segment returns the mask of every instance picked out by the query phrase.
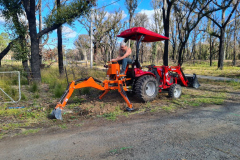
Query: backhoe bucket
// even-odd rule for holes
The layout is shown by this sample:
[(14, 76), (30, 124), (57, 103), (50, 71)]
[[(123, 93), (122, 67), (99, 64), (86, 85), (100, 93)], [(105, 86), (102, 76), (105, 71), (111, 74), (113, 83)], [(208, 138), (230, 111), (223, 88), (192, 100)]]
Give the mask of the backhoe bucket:
[(62, 110), (60, 108), (56, 108), (58, 109), (55, 109), (52, 111), (51, 116), (59, 120), (62, 120), (62, 113), (61, 115)]
[(188, 85), (191, 87), (196, 88), (196, 89), (200, 87), (200, 85), (198, 81), (197, 76), (196, 74), (193, 74), (193, 76), (186, 76), (186, 77), (188, 81)]

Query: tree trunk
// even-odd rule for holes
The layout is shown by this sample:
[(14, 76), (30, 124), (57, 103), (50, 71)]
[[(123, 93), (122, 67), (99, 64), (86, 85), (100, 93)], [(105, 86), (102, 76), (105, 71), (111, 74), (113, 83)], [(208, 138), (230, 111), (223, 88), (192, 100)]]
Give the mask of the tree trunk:
[[(62, 26), (60, 26), (60, 28), (59, 26), (57, 30), (58, 40), (58, 59), (59, 73), (61, 76), (64, 72), (63, 63), (63, 59), (62, 44)], [(60, 5), (60, 0), (57, 0), (57, 6), (59, 9)]]
[(14, 41), (18, 39), (18, 38), (9, 43), (7, 47), (0, 53), (0, 67), (1, 65), (1, 60), (5, 57), (3, 56), (7, 55), (8, 51), (9, 52)]
[(234, 46), (233, 57), (233, 61), (232, 62), (233, 66), (236, 66), (236, 44), (237, 36), (236, 32), (237, 28), (237, 23), (236, 16), (237, 12), (235, 12), (235, 23), (234, 36)]
[(225, 28), (224, 27), (219, 29), (221, 29), (220, 39), (219, 52), (218, 64), (218, 68), (222, 70), (223, 68), (224, 63), (223, 65), (224, 59), (224, 41), (225, 35), (224, 37), (225, 33)]
[(174, 62), (175, 58), (175, 48), (177, 47), (173, 46), (172, 59)]
[(35, 10), (35, 0), (30, 0), (30, 5), (29, 10), (30, 8), (28, 15), (27, 13), (27, 18), (29, 22), (29, 31), (31, 42), (31, 60), (30, 58), (31, 66), (32, 78), (34, 82), (41, 82), (40, 64), (39, 59), (39, 37), (37, 35), (36, 23)]
[(182, 65), (182, 54), (185, 44), (183, 44), (180, 46), (178, 60), (178, 64)]
[(212, 66), (212, 59), (213, 55), (212, 50), (212, 36), (210, 34), (210, 41), (209, 39), (210, 43), (210, 66)]
[(30, 70), (28, 64), (28, 60), (22, 60), (22, 63), (24, 70), (27, 74), (27, 79), (29, 83), (31, 78)]
[(185, 52), (187, 53), (186, 56), (187, 59), (190, 59), (191, 56), (190, 55), (188, 47), (188, 43), (187, 42), (186, 47), (187, 51)]
[(202, 56), (202, 35), (200, 36), (199, 47), (199, 59), (202, 59), (201, 54)]
[[(130, 13), (129, 20), (129, 30), (132, 26), (132, 20), (133, 14)], [(131, 40), (129, 38), (128, 43), (128, 47), (131, 47)]]
[[(39, 33), (42, 29), (42, 13), (41, 11), (42, 7), (41, 9), (42, 5), (42, 0), (39, 0)], [(42, 48), (44, 47), (40, 45), (42, 45), (42, 39), (40, 36), (39, 40), (39, 44), (40, 46), (39, 53), (40, 65), (41, 67), (42, 61), (42, 56), (43, 58), (42, 52)]]
[(191, 57), (194, 61), (196, 56), (196, 54), (195, 56), (196, 52), (196, 41), (192, 42), (194, 43), (192, 49), (192, 57)]
[[(164, 0), (163, 14), (164, 32), (166, 37), (169, 37), (169, 25), (171, 12), (172, 4), (171, 2)], [(163, 63), (166, 66), (168, 66), (168, 52), (169, 42), (170, 41), (166, 40), (164, 42), (164, 48)], [(168, 3), (168, 7), (167, 5), (166, 3)]]
[(231, 33), (227, 32), (226, 43), (225, 52), (224, 56), (224, 60), (227, 59), (228, 59), (229, 55), (228, 49), (229, 47), (229, 42), (228, 44), (229, 40), (229, 34)]
[[(30, 58), (31, 64), (31, 68), (33, 79), (33, 81), (38, 82), (38, 83), (41, 82), (40, 64), (39, 59), (39, 39), (35, 36), (37, 35), (33, 33), (32, 34), (30, 30), (31, 35), (30, 33), (31, 41), (31, 60)], [(30, 24), (29, 22), (29, 28), (33, 28)], [(36, 24), (35, 27), (36, 29)], [(32, 30), (34, 29), (29, 29)]]

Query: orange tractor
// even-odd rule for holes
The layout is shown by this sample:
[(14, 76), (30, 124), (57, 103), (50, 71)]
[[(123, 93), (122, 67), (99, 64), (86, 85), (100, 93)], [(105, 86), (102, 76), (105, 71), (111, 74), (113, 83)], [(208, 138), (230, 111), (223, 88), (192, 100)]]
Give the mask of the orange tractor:
[(148, 71), (143, 71), (138, 59), (139, 50), (139, 46), (141, 42), (153, 42), (157, 41), (168, 40), (168, 38), (161, 35), (148, 30), (142, 27), (136, 27), (123, 31), (118, 37), (125, 38), (125, 42), (129, 40), (136, 40), (136, 59), (130, 64), (128, 64), (124, 75), (120, 74), (120, 65), (116, 62), (111, 62), (105, 67), (108, 68), (107, 75), (108, 79), (107, 79), (102, 82), (92, 77), (87, 78), (83, 79), (79, 79), (70, 83), (67, 88), (60, 100), (53, 111), (52, 110), (52, 115), (57, 119), (62, 119), (61, 113), (67, 102), (75, 89), (79, 89), (89, 87), (104, 91), (102, 95), (99, 96), (99, 100), (111, 90), (117, 90), (123, 98), (127, 104), (126, 110), (130, 111), (134, 110), (132, 104), (129, 100), (127, 96), (126, 91), (130, 91), (134, 93), (141, 101), (146, 102), (154, 100), (160, 91), (167, 90), (170, 97), (175, 98), (180, 98), (182, 91), (181, 86), (192, 87), (197, 88), (200, 86), (197, 79), (196, 75), (190, 76), (185, 76), (180, 66), (157, 66), (153, 65), (147, 66)]

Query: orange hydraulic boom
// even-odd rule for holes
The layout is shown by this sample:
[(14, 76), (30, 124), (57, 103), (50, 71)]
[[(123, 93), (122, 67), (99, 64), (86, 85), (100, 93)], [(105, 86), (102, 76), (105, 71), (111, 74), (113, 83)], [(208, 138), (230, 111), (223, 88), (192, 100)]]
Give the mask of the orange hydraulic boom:
[[(101, 95), (99, 97), (99, 99), (102, 99), (104, 95), (105, 95), (111, 90), (118, 90), (118, 91), (121, 95), (127, 104), (128, 105), (127, 110), (133, 110), (133, 109), (132, 105), (127, 96), (125, 91), (127, 91), (126, 81), (132, 79), (130, 78), (125, 78), (125, 75), (120, 75), (120, 65), (116, 62), (112, 62), (112, 64), (109, 64), (107, 74), (109, 78), (109, 80), (105, 80), (102, 82), (92, 77), (77, 80), (70, 83), (67, 88), (60, 100), (53, 111), (52, 110), (52, 115), (57, 119), (63, 120), (62, 119), (62, 117), (61, 112), (65, 106), (67, 102), (71, 96), (74, 90), (77, 89), (89, 87), (104, 91), (106, 91)], [(97, 83), (102, 83), (102, 85), (101, 85)], [(80, 83), (77, 82), (82, 82)]]

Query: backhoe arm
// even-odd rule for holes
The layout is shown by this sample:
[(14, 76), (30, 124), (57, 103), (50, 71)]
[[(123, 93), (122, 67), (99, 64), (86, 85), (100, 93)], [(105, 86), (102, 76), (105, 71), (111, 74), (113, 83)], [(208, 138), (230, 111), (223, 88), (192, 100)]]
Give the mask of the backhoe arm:
[[(62, 119), (61, 112), (62, 109), (64, 108), (72, 94), (75, 89), (77, 89), (89, 87), (104, 91), (105, 89), (105, 88), (95, 82), (94, 78), (90, 77), (87, 79), (82, 79), (74, 81), (71, 82), (68, 86), (66, 90), (58, 103), (52, 113), (57, 119)], [(80, 81), (84, 81), (83, 82), (76, 84), (76, 83)], [(102, 81), (96, 80), (97, 82), (101, 82)]]

